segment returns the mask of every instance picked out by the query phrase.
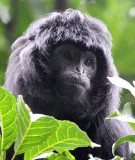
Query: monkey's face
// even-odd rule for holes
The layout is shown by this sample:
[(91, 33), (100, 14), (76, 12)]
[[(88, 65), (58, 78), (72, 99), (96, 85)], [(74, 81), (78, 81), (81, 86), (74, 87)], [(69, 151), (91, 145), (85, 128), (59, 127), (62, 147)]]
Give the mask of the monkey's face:
[(91, 81), (94, 77), (96, 73), (97, 66), (96, 62), (96, 58), (93, 52), (88, 50), (80, 49), (79, 46), (68, 43), (65, 43), (61, 45), (57, 46), (53, 52), (52, 65), (53, 74), (55, 78), (54, 81), (54, 87), (57, 88), (57, 92), (62, 92), (60, 93), (65, 94), (71, 96), (79, 96), (84, 94), (87, 90), (91, 88)]

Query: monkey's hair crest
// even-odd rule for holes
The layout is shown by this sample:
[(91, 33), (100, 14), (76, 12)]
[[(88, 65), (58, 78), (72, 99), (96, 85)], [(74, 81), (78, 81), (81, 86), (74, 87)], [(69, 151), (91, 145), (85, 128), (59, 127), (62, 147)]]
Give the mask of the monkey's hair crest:
[(23, 36), (16, 41), (12, 46), (13, 50), (17, 46), (22, 43), (23, 44), (27, 44), (31, 41), (35, 41), (35, 46), (40, 50), (48, 50), (48, 48), (52, 43), (53, 45), (61, 41), (67, 41), (65, 40), (73, 41), (76, 43), (80, 43), (85, 45), (87, 47), (94, 46), (103, 49), (103, 51), (110, 50), (112, 46), (112, 39), (110, 34), (105, 24), (101, 21), (86, 14), (84, 14), (77, 10), (67, 9), (66, 11), (62, 12), (55, 12), (51, 13), (47, 16), (46, 17), (36, 21), (36, 22), (32, 23)]

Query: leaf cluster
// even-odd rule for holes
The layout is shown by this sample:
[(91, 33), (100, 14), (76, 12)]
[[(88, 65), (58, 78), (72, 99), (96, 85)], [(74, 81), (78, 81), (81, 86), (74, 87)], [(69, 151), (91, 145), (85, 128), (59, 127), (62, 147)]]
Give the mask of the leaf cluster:
[[(131, 126), (134, 131), (135, 131), (135, 104), (129, 102), (125, 104), (122, 114), (118, 114), (120, 113), (117, 111), (116, 111), (111, 115), (106, 118), (108, 119), (116, 119), (126, 122), (128, 122), (130, 126)], [(122, 143), (127, 142), (132, 142), (130, 143), (129, 143), (130, 149), (131, 159), (135, 160), (134, 159), (135, 155), (135, 135), (129, 135), (125, 137), (123, 137), (121, 138), (116, 141), (116, 143), (114, 143), (112, 151), (114, 155), (114, 152), (118, 146)]]
[[(45, 160), (75, 160), (74, 156), (70, 154), (70, 150), (73, 150), (79, 147), (98, 147), (100, 146), (92, 142), (84, 131), (80, 130), (78, 126), (74, 123), (69, 121), (63, 121), (57, 120), (53, 117), (44, 115), (34, 114), (31, 113), (29, 108), (24, 102), (22, 96), (18, 97), (17, 102), (13, 95), (3, 88), (0, 87), (0, 124), (1, 128), (0, 141), (0, 160), (6, 160), (6, 150), (10, 148), (13, 143), (15, 143), (14, 148), (14, 154), (11, 160), (14, 160), (17, 155), (24, 153), (24, 160), (32, 160), (40, 158), (45, 158)], [(117, 111), (108, 117), (107, 118), (113, 118), (124, 121), (128, 122), (135, 131), (135, 104), (127, 103), (124, 108), (122, 115)], [(135, 146), (135, 135), (130, 135), (119, 139), (113, 146), (113, 153), (119, 144), (126, 142), (133, 142), (130, 145), (131, 154), (131, 158), (135, 156), (134, 150)], [(94, 158), (91, 154), (89, 160), (101, 160), (98, 158)], [(117, 156), (112, 160), (123, 160), (125, 159)], [(54, 153), (54, 151), (58, 153)], [(34, 116), (34, 121), (33, 119)]]
[[(92, 143), (85, 132), (80, 130), (78, 126), (74, 123), (69, 121), (57, 121), (54, 117), (43, 115), (39, 116), (37, 120), (31, 121), (32, 118), (30, 117), (29, 110), (27, 106), (24, 102), (22, 96), (18, 96), (17, 102), (13, 95), (3, 88), (0, 88), (0, 109), (1, 125), (0, 148), (0, 160), (6, 160), (6, 150), (10, 148), (14, 141), (15, 142), (14, 149), (15, 152), (12, 158), (12, 160), (19, 154), (24, 153), (24, 160), (31, 160), (36, 157), (40, 155), (45, 157), (44, 153), (50, 153), (56, 150), (58, 154), (53, 154), (47, 158), (48, 160), (57, 159), (61, 160), (76, 159), (70, 154), (69, 150), (73, 150), (79, 147), (89, 147), (87, 146), (93, 147), (98, 145)], [(32, 114), (32, 116), (37, 116), (37, 114)]]

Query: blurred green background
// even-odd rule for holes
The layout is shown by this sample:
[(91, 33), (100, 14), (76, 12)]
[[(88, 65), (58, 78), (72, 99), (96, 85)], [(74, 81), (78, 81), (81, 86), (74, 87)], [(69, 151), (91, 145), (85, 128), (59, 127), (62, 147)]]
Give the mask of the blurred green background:
[[(30, 23), (39, 18), (44, 16), (46, 14), (55, 10), (65, 10), (66, 8), (70, 8), (77, 9), (83, 12), (85, 12), (104, 21), (107, 25), (112, 35), (113, 39), (113, 43), (112, 54), (114, 58), (114, 62), (118, 70), (121, 77), (131, 82), (135, 79), (135, 0), (0, 0), (0, 85), (2, 85), (4, 81), (4, 75), (8, 61), (8, 58), (11, 52), (10, 46), (14, 41), (17, 37), (21, 36), (25, 30), (26, 30)], [(122, 103), (129, 101), (133, 101), (133, 98), (128, 91), (123, 91), (124, 98), (122, 98)]]

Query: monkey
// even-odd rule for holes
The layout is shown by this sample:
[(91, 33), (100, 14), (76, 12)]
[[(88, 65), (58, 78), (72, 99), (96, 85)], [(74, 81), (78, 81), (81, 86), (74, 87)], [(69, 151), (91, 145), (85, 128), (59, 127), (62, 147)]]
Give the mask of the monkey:
[[(112, 146), (119, 138), (127, 135), (134, 134), (132, 130), (127, 123), (112, 119), (104, 119), (114, 112), (120, 106), (120, 94), (121, 90), (119, 87), (115, 86), (108, 81), (107, 77), (119, 76), (111, 55), (112, 41), (112, 37), (106, 26), (102, 21), (92, 17), (77, 10), (68, 9), (62, 12), (55, 11), (44, 17), (32, 23), (23, 35), (16, 40), (12, 46), (12, 53), (9, 60), (5, 76), (5, 80), (4, 87), (16, 97), (21, 94), (23, 96), (25, 103), (29, 105), (33, 113), (39, 113), (52, 116), (59, 120), (69, 120), (74, 122), (83, 130), (84, 130), (92, 141), (102, 146), (101, 147), (92, 149), (91, 147), (78, 148), (70, 152), (75, 156), (76, 160), (88, 160), (88, 154), (91, 154), (96, 157), (107, 160), (113, 158), (112, 150)], [(122, 143), (116, 150), (115, 154), (125, 158), (126, 160), (130, 160), (128, 143)]]

